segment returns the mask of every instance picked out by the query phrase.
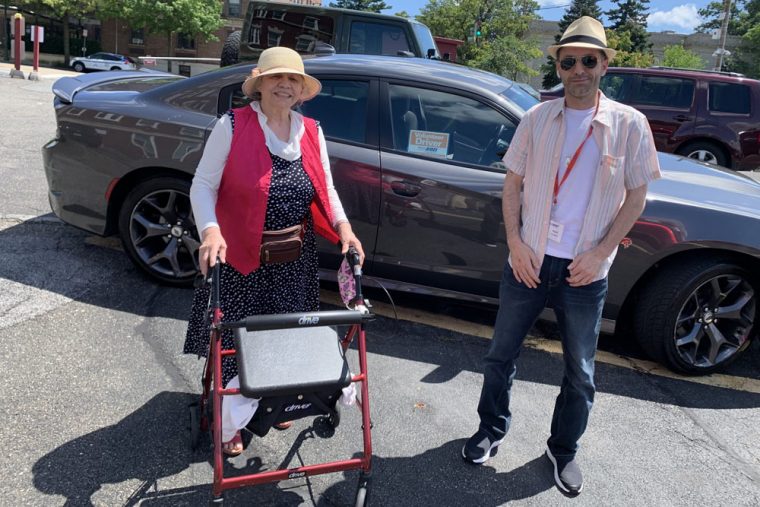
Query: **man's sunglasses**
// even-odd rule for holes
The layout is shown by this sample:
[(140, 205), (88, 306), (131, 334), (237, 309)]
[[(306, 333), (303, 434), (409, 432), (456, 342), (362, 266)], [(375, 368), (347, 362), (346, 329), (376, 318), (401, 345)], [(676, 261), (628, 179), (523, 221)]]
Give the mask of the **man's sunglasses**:
[[(565, 57), (560, 60), (560, 66), (564, 71), (568, 71), (572, 69), (575, 65), (579, 58), (575, 57)], [(598, 62), (598, 58), (592, 55), (588, 55), (580, 58), (580, 60), (584, 67), (588, 69), (592, 69), (596, 67)]]

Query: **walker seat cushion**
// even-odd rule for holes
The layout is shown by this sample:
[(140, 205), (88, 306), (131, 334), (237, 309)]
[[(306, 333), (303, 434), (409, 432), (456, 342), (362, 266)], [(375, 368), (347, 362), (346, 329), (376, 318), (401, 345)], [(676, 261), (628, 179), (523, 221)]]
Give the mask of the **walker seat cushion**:
[(332, 391), (341, 389), (351, 384), (351, 375), (342, 349), (337, 331), (332, 327), (320, 327), (294, 328), (260, 331), (235, 330), (235, 344), (241, 392), (244, 396), (256, 398), (295, 395), (313, 391)]

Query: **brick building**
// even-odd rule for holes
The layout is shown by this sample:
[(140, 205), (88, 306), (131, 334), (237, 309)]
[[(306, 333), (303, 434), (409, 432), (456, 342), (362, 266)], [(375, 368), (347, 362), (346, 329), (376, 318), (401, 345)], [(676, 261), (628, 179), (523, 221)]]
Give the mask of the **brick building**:
[[(250, 0), (223, 0), (222, 11), (223, 24), (215, 33), (218, 41), (206, 41), (191, 34), (174, 33), (172, 37), (170, 50), (168, 37), (164, 34), (148, 34), (139, 28), (131, 27), (120, 20), (111, 19), (102, 21), (100, 33), (102, 50), (123, 54), (136, 58), (143, 56), (190, 58), (219, 58), (225, 41), (230, 34), (241, 29)], [(213, 63), (188, 62), (182, 67), (193, 74), (218, 66)], [(281, 0), (281, 3), (288, 3), (321, 6), (321, 0)], [(166, 69), (166, 62), (158, 61), (155, 68)], [(278, 0), (270, 0), (275, 4)]]

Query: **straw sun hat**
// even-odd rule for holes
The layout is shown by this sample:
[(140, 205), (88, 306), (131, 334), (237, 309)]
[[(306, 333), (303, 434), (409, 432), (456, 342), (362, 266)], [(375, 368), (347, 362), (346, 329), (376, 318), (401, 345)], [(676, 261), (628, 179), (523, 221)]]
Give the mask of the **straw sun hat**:
[(604, 28), (598, 20), (588, 16), (582, 16), (568, 26), (558, 43), (547, 48), (547, 52), (553, 59), (557, 60), (557, 54), (559, 49), (563, 47), (578, 47), (602, 50), (606, 55), (608, 60), (612, 60), (616, 54), (616, 50), (607, 47), (607, 41)]
[(280, 74), (296, 74), (301, 75), (304, 79), (304, 88), (300, 100), (305, 101), (310, 99), (317, 95), (321, 89), (321, 83), (315, 78), (306, 74), (301, 56), (295, 51), (289, 48), (279, 46), (266, 49), (260, 55), (257, 66), (246, 79), (242, 87), (243, 92), (247, 97), (252, 97), (255, 92), (259, 91), (260, 78), (267, 75)]

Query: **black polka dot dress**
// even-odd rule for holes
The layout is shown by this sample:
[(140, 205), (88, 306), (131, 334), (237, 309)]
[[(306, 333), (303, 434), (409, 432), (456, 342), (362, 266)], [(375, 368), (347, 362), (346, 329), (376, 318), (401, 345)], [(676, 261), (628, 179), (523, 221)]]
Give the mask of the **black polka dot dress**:
[[(236, 321), (251, 315), (314, 311), (319, 309), (318, 259), (312, 218), (309, 208), (315, 193), (314, 187), (303, 166), (301, 158), (291, 162), (272, 154), (273, 167), (264, 226), (265, 230), (277, 230), (292, 226), (306, 221), (301, 255), (297, 260), (286, 263), (262, 265), (256, 270), (244, 276), (227, 263), (222, 266), (220, 280), (220, 301), (224, 321)], [(204, 287), (195, 290), (184, 348), (184, 352), (206, 356), (209, 345), (209, 331), (207, 313), (210, 290)], [(224, 386), (237, 375), (237, 366), (235, 357), (224, 357), (222, 381)], [(223, 348), (234, 348), (232, 330), (224, 330), (223, 335)]]

